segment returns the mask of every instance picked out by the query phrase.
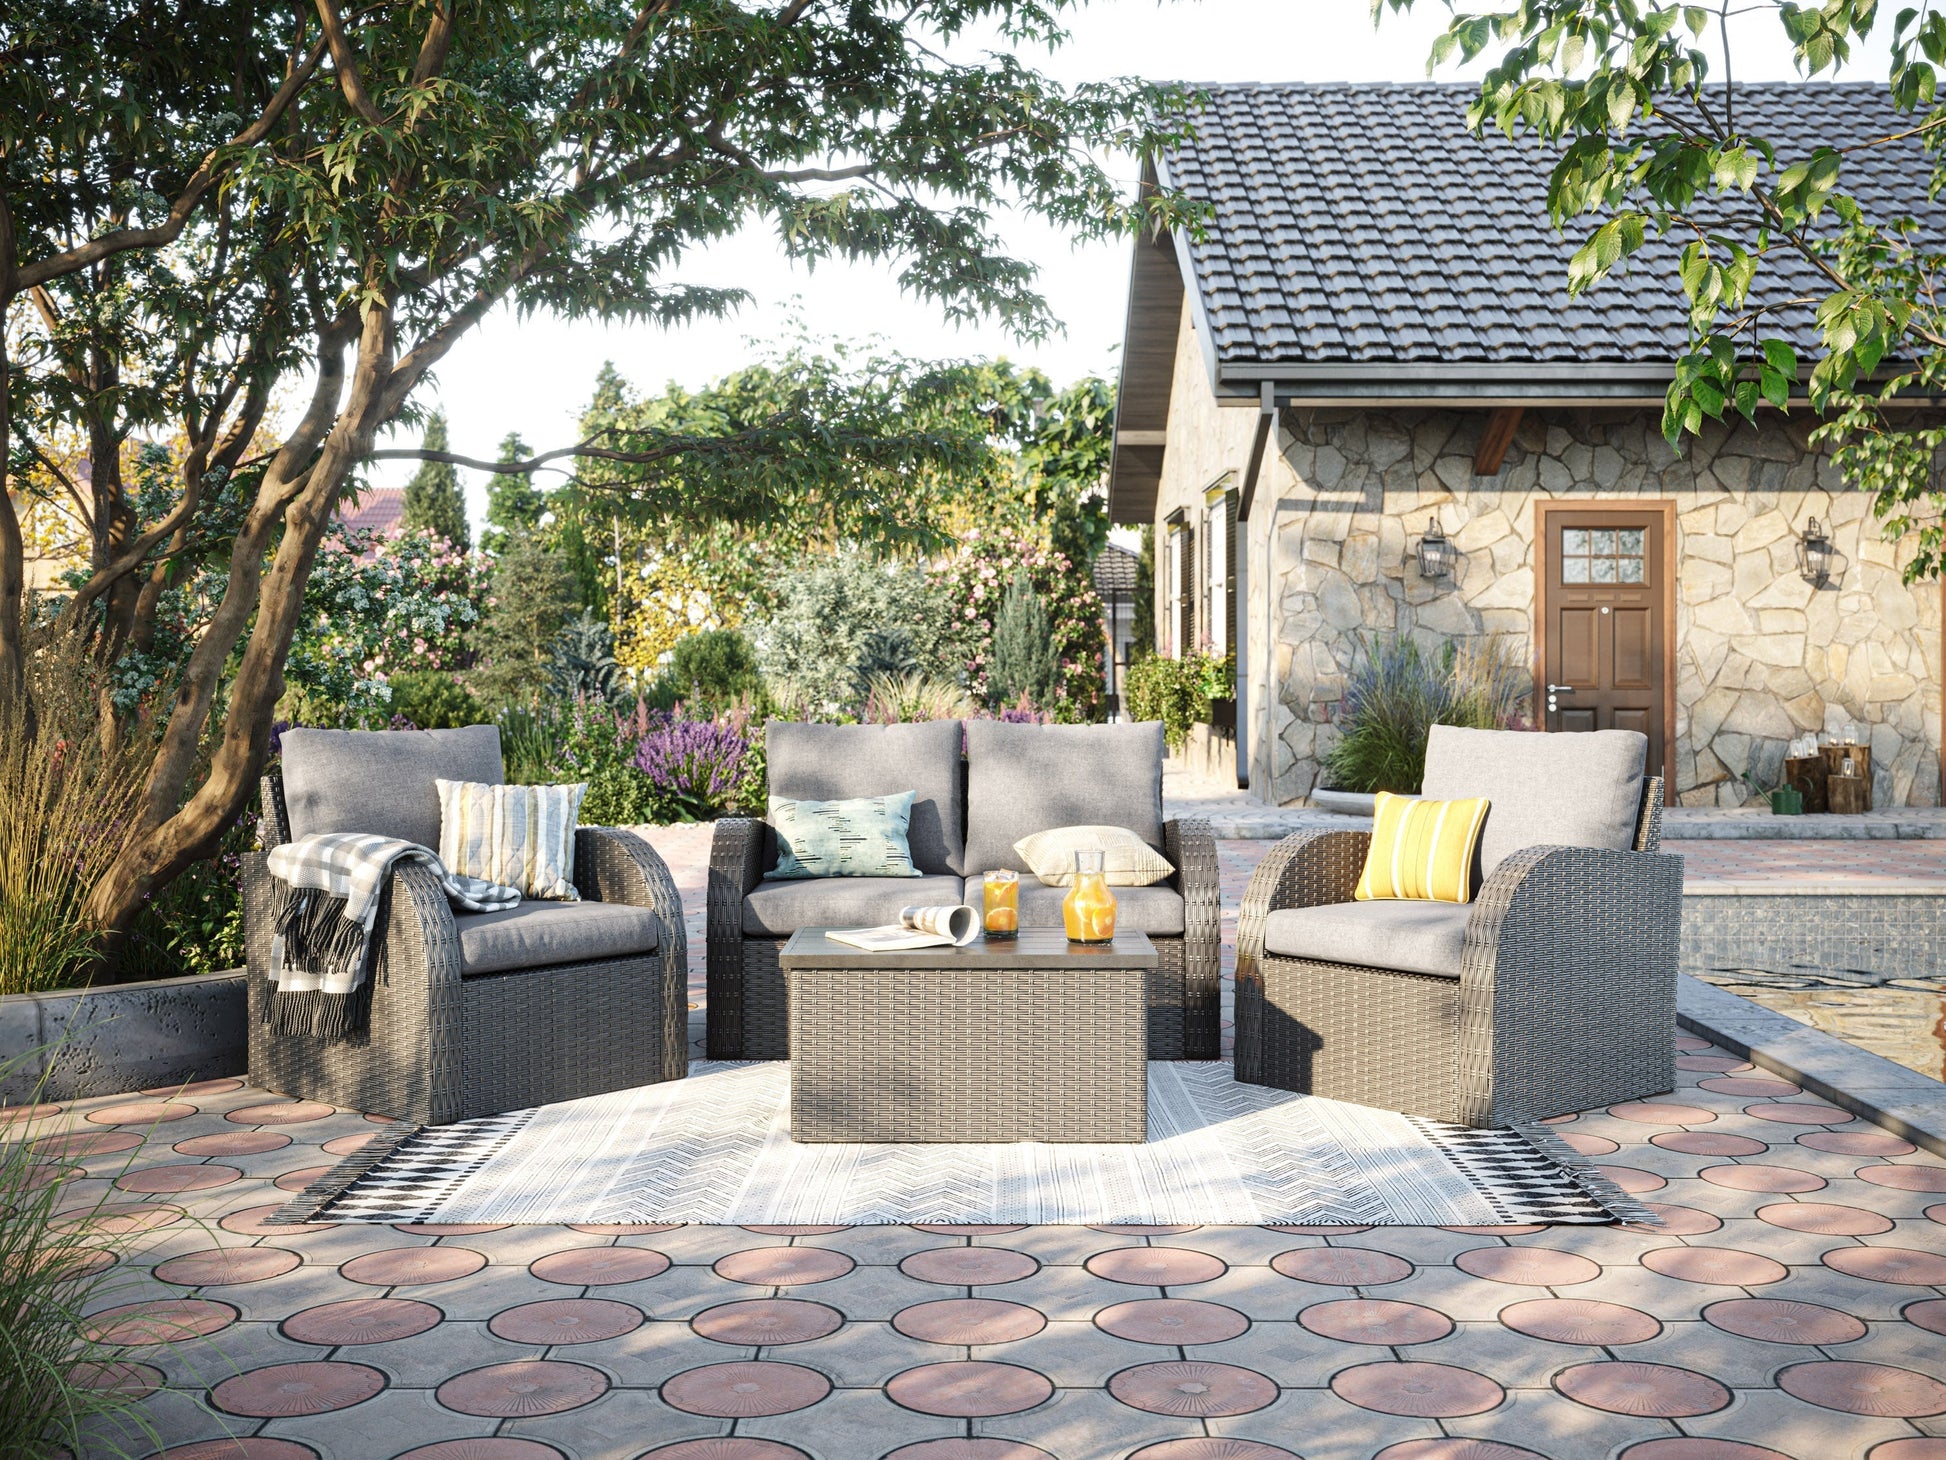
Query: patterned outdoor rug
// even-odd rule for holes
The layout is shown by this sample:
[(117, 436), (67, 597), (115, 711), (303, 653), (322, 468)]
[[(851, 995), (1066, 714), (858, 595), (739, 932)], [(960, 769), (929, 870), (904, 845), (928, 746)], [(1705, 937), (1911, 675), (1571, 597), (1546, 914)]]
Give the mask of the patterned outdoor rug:
[(687, 1079), (448, 1126), (387, 1132), (322, 1178), (271, 1220), (280, 1222), (841, 1224), (1016, 1223), (1481, 1225), (1658, 1221), (1547, 1130), (1477, 1131), (1233, 1081), (1229, 1063), (1151, 1062), (1148, 1140), (1141, 1144), (795, 1144), (789, 1137), (789, 1064), (696, 1062)]

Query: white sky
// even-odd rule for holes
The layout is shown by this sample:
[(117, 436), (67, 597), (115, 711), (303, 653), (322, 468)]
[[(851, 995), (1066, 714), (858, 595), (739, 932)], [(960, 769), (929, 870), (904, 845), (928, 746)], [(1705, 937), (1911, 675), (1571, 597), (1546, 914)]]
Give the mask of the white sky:
[[(797, 310), (813, 335), (855, 340), (877, 335), (905, 353), (929, 358), (1004, 355), (1038, 365), (1059, 382), (1113, 368), (1120, 340), (1127, 279), (1127, 243), (1078, 245), (1047, 225), (1023, 219), (1008, 234), (1015, 252), (1040, 265), (1042, 286), (1066, 332), (1038, 345), (1021, 345), (999, 328), (953, 329), (927, 304), (903, 296), (884, 265), (793, 268), (761, 234), (744, 235), (688, 260), (679, 276), (694, 282), (741, 285), (756, 299), (735, 318), (668, 329), (646, 324), (614, 327), (498, 312), (455, 348), (422, 398), (447, 410), (455, 451), (489, 457), (507, 430), (518, 430), (536, 449), (568, 444), (601, 363), (610, 358), (638, 391), (652, 392), (671, 379), (696, 387), (749, 360), (752, 339), (775, 338)], [(1447, 9), (1430, 0), (1373, 28), (1365, 0), (1094, 0), (1071, 23), (1072, 43), (1031, 61), (1067, 82), (1131, 75), (1205, 82), (1264, 81), (1419, 80)], [(1787, 80), (1795, 75), (1775, 16), (1766, 4), (1733, 24), (1738, 79)], [(1856, 58), (1846, 78), (1884, 79), (1884, 36), (1871, 55)], [(410, 462), (379, 463), (372, 476), (380, 484), (401, 485), (415, 468)], [(474, 520), (484, 515), (484, 476), (465, 472)], [(1136, 164), (1124, 161), (1132, 189)]]

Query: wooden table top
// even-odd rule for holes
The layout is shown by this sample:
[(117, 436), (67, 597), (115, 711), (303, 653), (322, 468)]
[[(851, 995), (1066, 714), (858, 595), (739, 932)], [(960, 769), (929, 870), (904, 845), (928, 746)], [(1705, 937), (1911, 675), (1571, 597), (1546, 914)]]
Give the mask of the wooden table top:
[(1148, 969), (1158, 966), (1158, 954), (1147, 935), (1138, 931), (1118, 931), (1112, 943), (1101, 945), (1071, 944), (1061, 929), (1023, 928), (1016, 939), (987, 941), (983, 935), (965, 946), (883, 951), (869, 951), (830, 940), (824, 927), (793, 932), (779, 955), (783, 970), (824, 968), (879, 969), (1053, 970), (1104, 967), (1116, 969)]

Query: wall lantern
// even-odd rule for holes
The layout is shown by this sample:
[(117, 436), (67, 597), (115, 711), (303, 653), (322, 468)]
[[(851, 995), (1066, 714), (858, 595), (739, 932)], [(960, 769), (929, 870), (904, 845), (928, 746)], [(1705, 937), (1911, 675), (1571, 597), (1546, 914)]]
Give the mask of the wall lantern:
[(1435, 519), (1429, 519), (1428, 528), (1417, 544), (1416, 553), (1421, 575), (1429, 579), (1442, 579), (1451, 574), (1456, 558), (1456, 553), (1453, 544), (1440, 530)]
[(1812, 517), (1800, 538), (1795, 552), (1802, 579), (1816, 588), (1822, 588), (1829, 583), (1836, 553), (1833, 543), (1816, 518)]

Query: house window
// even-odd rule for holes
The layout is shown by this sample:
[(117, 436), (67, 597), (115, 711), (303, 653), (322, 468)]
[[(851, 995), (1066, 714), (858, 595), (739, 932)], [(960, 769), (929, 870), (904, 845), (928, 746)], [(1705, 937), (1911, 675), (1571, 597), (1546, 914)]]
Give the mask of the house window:
[(1207, 652), (1221, 657), (1234, 650), (1232, 587), (1236, 501), (1235, 492), (1224, 488), (1213, 489), (1206, 499), (1205, 518), (1206, 561), (1204, 591)]
[(1165, 585), (1165, 651), (1168, 657), (1182, 658), (1195, 651), (1194, 621), (1195, 601), (1194, 584), (1193, 527), (1179, 511), (1166, 521)]

